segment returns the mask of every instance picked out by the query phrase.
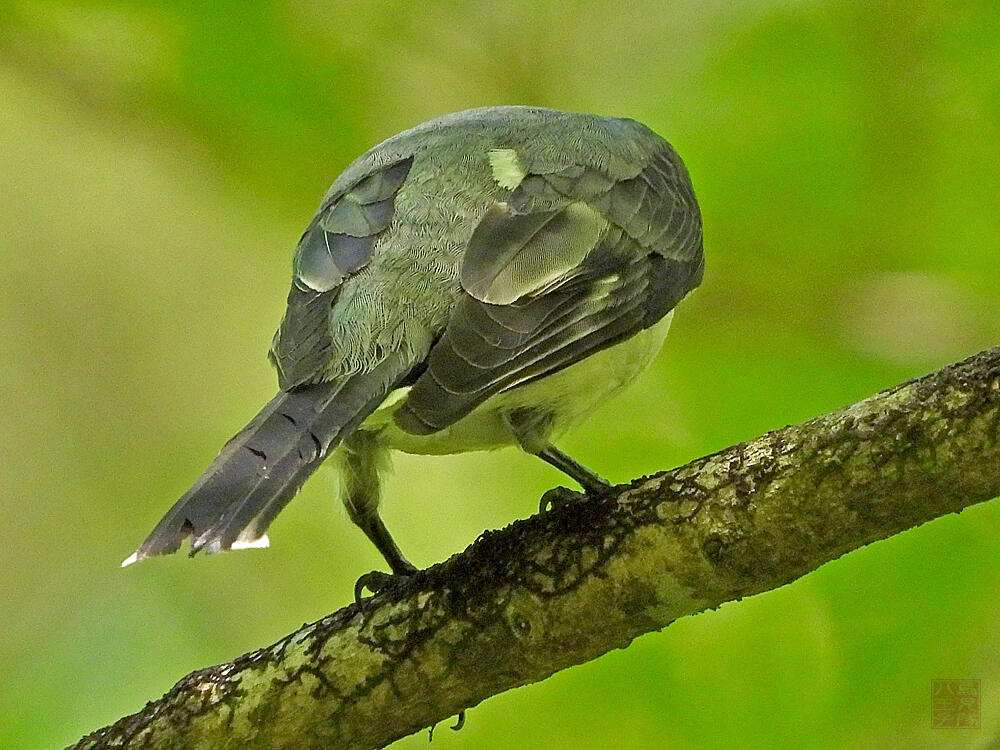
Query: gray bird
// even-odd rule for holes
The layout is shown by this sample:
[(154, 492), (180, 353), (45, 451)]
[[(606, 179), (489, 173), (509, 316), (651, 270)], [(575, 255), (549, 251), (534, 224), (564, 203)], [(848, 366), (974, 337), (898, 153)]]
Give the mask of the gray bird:
[(380, 476), (391, 449), (418, 454), (446, 454), (516, 445), (567, 473), (590, 494), (605, 491), (608, 483), (555, 447), (551, 441), (637, 377), (661, 348), (676, 304), (701, 281), (704, 263), (700, 214), (686, 169), (671, 145), (637, 121), (509, 105), (474, 109), (437, 118), (390, 138), (357, 159), (335, 180), (297, 246), (287, 308), (268, 355), (278, 373), (280, 391), (227, 445), (123, 565), (176, 550), (190, 536), (192, 554), (268, 545), (266, 528), (320, 464), (332, 454), (340, 464), (343, 500), (350, 516), (381, 552), (395, 575), (409, 575), (417, 569), (403, 556), (379, 516)]

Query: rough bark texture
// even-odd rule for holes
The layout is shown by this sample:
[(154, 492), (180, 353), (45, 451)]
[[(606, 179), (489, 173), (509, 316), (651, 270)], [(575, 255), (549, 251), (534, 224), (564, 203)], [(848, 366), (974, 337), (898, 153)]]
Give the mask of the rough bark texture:
[(683, 616), (787, 583), (850, 550), (1000, 494), (1000, 347), (829, 414), (761, 437), (620, 488), (606, 500), (577, 502), (484, 535), (464, 552), (359, 605), (348, 606), (287, 636), (275, 645), (188, 675), (167, 694), (138, 712), (82, 739), (74, 748), (376, 748), (442, 720), (501, 691), (543, 679), (561, 669), (590, 660)]

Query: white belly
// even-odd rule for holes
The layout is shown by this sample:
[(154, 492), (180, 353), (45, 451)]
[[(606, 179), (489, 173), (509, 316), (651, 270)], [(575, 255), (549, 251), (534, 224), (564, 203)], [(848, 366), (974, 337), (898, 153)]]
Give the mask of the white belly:
[(526, 407), (542, 407), (553, 414), (552, 435), (558, 435), (588, 416), (596, 407), (632, 383), (650, 363), (662, 347), (673, 315), (672, 311), (655, 325), (614, 346), (594, 354), (556, 373), (492, 397), (454, 424), (444, 430), (428, 435), (412, 435), (399, 429), (392, 419), (392, 412), (405, 400), (407, 389), (400, 389), (392, 393), (378, 410), (362, 423), (365, 429), (379, 430), (391, 448), (409, 453), (422, 454), (446, 454), (497, 448), (517, 443), (503, 416), (513, 410)]

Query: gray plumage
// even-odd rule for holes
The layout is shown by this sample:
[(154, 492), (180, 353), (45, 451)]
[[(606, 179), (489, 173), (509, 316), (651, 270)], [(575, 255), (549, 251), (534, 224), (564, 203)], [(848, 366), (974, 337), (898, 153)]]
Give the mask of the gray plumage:
[(578, 420), (600, 400), (632, 381), (662, 342), (671, 309), (702, 279), (701, 216), (684, 166), (668, 143), (637, 122), (526, 107), (490, 107), (447, 115), (390, 138), (355, 161), (336, 179), (298, 245), (286, 312), (270, 349), (282, 392), (227, 445), (197, 483), (179, 500), (128, 562), (176, 550), (186, 536), (192, 536), (192, 550), (217, 551), (260, 541), (273, 518), (332, 450), (344, 441), (345, 498), (353, 518), (376, 543), (398, 573), (409, 569), (377, 517), (379, 459), (389, 448), (437, 454), (517, 443), (570, 473), (583, 469), (551, 447), (550, 438)]

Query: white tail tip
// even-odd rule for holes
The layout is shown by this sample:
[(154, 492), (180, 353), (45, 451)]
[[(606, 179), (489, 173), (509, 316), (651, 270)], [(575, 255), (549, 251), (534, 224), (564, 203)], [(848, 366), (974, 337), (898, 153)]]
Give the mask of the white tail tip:
[(269, 548), (269, 537), (265, 534), (255, 539), (249, 540), (238, 539), (233, 542), (231, 546), (232, 550), (250, 549), (259, 548)]
[(127, 558), (121, 563), (121, 568), (127, 567), (133, 564), (138, 561), (137, 551)]

